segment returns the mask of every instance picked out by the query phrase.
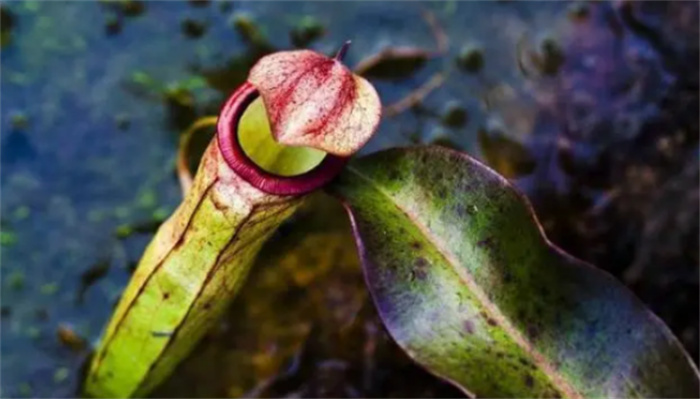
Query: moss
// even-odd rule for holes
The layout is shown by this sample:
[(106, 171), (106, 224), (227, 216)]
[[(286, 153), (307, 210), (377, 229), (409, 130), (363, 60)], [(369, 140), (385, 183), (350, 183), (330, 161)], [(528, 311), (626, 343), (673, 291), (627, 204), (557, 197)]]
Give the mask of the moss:
[(59, 291), (59, 285), (55, 282), (50, 282), (52, 283), (48, 283), (41, 285), (40, 290), (41, 294), (46, 295), (52, 295)]
[(0, 233), (0, 245), (4, 246), (5, 247), (9, 247), (15, 245), (17, 242), (17, 238), (15, 233), (8, 231), (3, 231), (1, 232)]
[(10, 288), (16, 290), (20, 290), (24, 288), (25, 282), (25, 278), (24, 273), (19, 271), (15, 271), (7, 276), (6, 281)]
[(98, 223), (104, 220), (105, 220), (106, 216), (107, 216), (108, 212), (102, 209), (92, 209), (88, 211), (87, 216), (88, 221), (89, 221), (93, 223)]
[(130, 17), (134, 17), (142, 15), (146, 9), (145, 5), (143, 1), (135, 0), (125, 0), (120, 2), (121, 9), (124, 15)]
[(20, 221), (26, 219), (30, 216), (31, 212), (30, 208), (27, 206), (22, 205), (22, 206), (17, 207), (14, 211), (12, 215), (14, 220), (16, 221)]
[(26, 329), (25, 333), (27, 337), (33, 340), (34, 340), (38, 339), (41, 335), (41, 330), (35, 326), (31, 326)]
[(106, 16), (105, 21), (104, 30), (105, 28), (105, 34), (109, 36), (116, 35), (122, 31), (122, 25), (121, 18), (115, 13), (111, 13)]
[(312, 42), (322, 37), (325, 32), (325, 29), (322, 23), (312, 16), (304, 16), (294, 28), (290, 32), (290, 40), (295, 47), (302, 48), (308, 47)]
[(169, 215), (173, 212), (169, 209), (165, 207), (159, 207), (153, 211), (152, 216), (153, 220), (158, 221), (162, 221), (166, 220)]
[(130, 214), (131, 213), (128, 207), (124, 206), (119, 206), (114, 210), (114, 214), (116, 218), (121, 219), (126, 219)]
[(66, 367), (60, 367), (55, 370), (53, 377), (53, 381), (58, 384), (63, 382), (67, 380), (70, 374), (70, 370)]
[(15, 18), (14, 14), (9, 11), (6, 7), (0, 5), (0, 42), (3, 47), (11, 43), (11, 32), (15, 25)]
[(154, 78), (150, 76), (147, 72), (138, 70), (131, 73), (130, 79), (134, 84), (143, 86), (150, 89), (158, 89), (159, 85)]
[(41, 2), (34, 0), (30, 0), (23, 2), (24, 9), (29, 13), (36, 13), (39, 9), (40, 5), (39, 3)]
[(235, 13), (229, 21), (230, 25), (239, 33), (244, 41), (249, 45), (264, 52), (268, 52), (273, 50), (273, 46), (269, 42), (262, 30), (250, 16), (244, 13)]
[(18, 392), (20, 396), (27, 397), (31, 397), (33, 393), (33, 391), (32, 387), (29, 383), (25, 382), (23, 382), (18, 385)]
[(134, 230), (132, 226), (128, 224), (122, 224), (117, 227), (115, 231), (115, 236), (118, 238), (124, 238), (128, 237), (134, 233)]
[(18, 131), (22, 131), (26, 130), (29, 126), (29, 118), (24, 112), (20, 111), (16, 111), (11, 114), (10, 118), (10, 122), (12, 130)]
[(139, 195), (137, 199), (137, 204), (140, 208), (149, 209), (155, 207), (157, 204), (157, 196), (156, 192), (152, 189), (147, 189), (142, 191)]
[(115, 124), (118, 129), (123, 131), (128, 130), (131, 124), (131, 121), (129, 115), (125, 114), (118, 114), (115, 118)]

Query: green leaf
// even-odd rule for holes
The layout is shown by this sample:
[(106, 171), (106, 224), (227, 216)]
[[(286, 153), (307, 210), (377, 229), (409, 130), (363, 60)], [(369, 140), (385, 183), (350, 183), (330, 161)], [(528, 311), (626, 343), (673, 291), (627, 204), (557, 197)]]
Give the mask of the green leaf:
[(481, 396), (572, 397), (698, 397), (698, 371), (671, 331), (628, 290), (607, 273), (570, 256), (547, 242), (527, 200), (499, 175), (463, 153), (437, 147), (388, 150), (354, 161), (329, 189), (343, 200), (351, 218), (368, 286), (385, 325), (395, 340), (416, 362), (469, 393)]

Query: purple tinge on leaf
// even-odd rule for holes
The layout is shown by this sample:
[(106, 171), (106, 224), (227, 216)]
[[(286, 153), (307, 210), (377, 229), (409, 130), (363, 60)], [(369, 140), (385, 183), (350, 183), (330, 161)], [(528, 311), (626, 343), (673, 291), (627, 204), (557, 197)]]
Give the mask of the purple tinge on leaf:
[(274, 53), (263, 58), (252, 68), (248, 80), (260, 93), (268, 111), (273, 135), (278, 142), (285, 145), (313, 147), (335, 155), (346, 157), (351, 155), (361, 148), (371, 137), (376, 130), (381, 116), (381, 103), (375, 90), (367, 80), (354, 74), (338, 60), (307, 50), (299, 50)]

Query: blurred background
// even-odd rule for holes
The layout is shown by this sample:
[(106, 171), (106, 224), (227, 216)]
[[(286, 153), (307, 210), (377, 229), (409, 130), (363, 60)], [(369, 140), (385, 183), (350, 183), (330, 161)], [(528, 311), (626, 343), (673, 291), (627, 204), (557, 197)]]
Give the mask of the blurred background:
[[(348, 38), (354, 42), (345, 60), (350, 67), (364, 61), (364, 74), (375, 84), (385, 105), (424, 94), (422, 100), (387, 117), (364, 153), (401, 145), (432, 143), (458, 148), (478, 157), (512, 180), (531, 200), (550, 238), (567, 251), (608, 271), (624, 282), (671, 327), (695, 360), (698, 354), (698, 137), (698, 2), (648, 2), (329, 2), (107, 1), (85, 2), (2, 1), (0, 178), (1, 182), (1, 395), (7, 397), (74, 397), (77, 393), (83, 366), (143, 250), (157, 227), (182, 200), (174, 169), (179, 133), (198, 117), (217, 113), (225, 97), (243, 82), (251, 65), (262, 55), (280, 49), (304, 47), (331, 54)], [(346, 217), (338, 205), (320, 193), (268, 242), (230, 313), (154, 396), (185, 397), (254, 396), (413, 397), (462, 395), (412, 364), (384, 332), (366, 292)], [(377, 58), (382, 51), (398, 46), (414, 48), (411, 58)], [(213, 135), (201, 133), (194, 144), (200, 151)]]

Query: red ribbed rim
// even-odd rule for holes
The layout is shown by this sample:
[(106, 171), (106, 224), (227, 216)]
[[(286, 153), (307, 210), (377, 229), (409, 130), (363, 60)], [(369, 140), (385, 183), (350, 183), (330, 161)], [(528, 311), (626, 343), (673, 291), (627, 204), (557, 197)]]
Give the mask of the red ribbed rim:
[(247, 81), (233, 93), (221, 110), (217, 124), (217, 138), (220, 150), (226, 162), (236, 173), (253, 186), (267, 193), (279, 195), (298, 195), (310, 192), (326, 184), (336, 176), (342, 169), (348, 158), (327, 154), (320, 164), (313, 169), (303, 174), (289, 177), (274, 175), (262, 169), (246, 155), (239, 143), (237, 132), (240, 118), (249, 104), (259, 96), (257, 89)]

